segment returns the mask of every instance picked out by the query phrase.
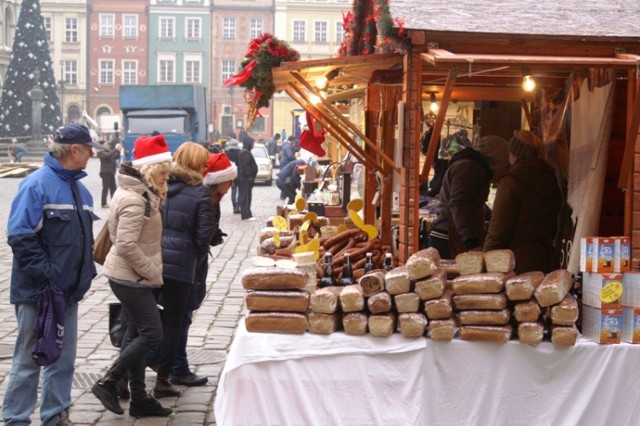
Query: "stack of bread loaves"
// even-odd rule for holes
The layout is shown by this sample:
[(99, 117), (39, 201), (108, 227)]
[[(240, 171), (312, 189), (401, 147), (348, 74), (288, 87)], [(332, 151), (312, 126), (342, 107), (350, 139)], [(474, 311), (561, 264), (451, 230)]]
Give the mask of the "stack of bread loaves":
[(578, 319), (579, 311), (577, 299), (569, 292), (572, 286), (571, 274), (567, 270), (561, 269), (548, 273), (534, 291), (534, 295), (541, 308), (546, 309), (545, 316), (548, 316), (550, 320), (550, 332), (552, 344), (561, 345), (575, 345), (578, 335), (578, 331), (575, 324)]
[(251, 332), (273, 332), (278, 333), (301, 334), (307, 330), (307, 312), (309, 304), (309, 295), (305, 288), (307, 282), (308, 274), (302, 270), (276, 267), (259, 267), (246, 270), (242, 273), (241, 280), (244, 288), (248, 290), (245, 296), (245, 304), (249, 312), (245, 318), (246, 329)]
[(513, 303), (513, 312), (517, 325), (519, 341), (524, 344), (536, 345), (541, 342), (544, 336), (544, 325), (541, 319), (541, 308), (534, 296), (534, 292), (544, 279), (546, 275), (539, 271), (533, 271), (524, 273), (514, 277), (509, 278), (506, 282), (505, 286), (507, 298)]

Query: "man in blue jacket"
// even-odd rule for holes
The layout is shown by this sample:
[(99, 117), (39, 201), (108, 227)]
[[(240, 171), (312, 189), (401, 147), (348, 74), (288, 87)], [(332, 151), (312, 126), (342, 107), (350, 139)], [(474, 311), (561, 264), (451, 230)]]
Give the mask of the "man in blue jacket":
[(299, 171), (300, 166), (305, 165), (305, 160), (300, 159), (289, 162), (283, 169), (282, 167), (277, 175), (276, 184), (281, 191), (281, 200), (288, 200), (289, 205), (294, 202), (296, 194), (296, 190), (300, 188), (301, 184), (301, 179)]
[(8, 242), (13, 252), (13, 261), (10, 294), (10, 302), (15, 305), (18, 329), (11, 370), (3, 403), (4, 424), (28, 424), (37, 401), (37, 392), (41, 368), (31, 357), (37, 339), (36, 322), (38, 315), (37, 297), (38, 289), (49, 282), (63, 292), (65, 301), (65, 325), (62, 352), (57, 361), (43, 369), (40, 409), (41, 425), (71, 425), (68, 415), (76, 354), (78, 303), (89, 289), (96, 270), (92, 255), (94, 214), (92, 195), (79, 180), (87, 175), (84, 170), (93, 154), (92, 148), (102, 149), (91, 137), (87, 128), (79, 123), (72, 123), (59, 128), (54, 135), (54, 142), (44, 160), (44, 165), (21, 182), (18, 192), (12, 203), (8, 224)]

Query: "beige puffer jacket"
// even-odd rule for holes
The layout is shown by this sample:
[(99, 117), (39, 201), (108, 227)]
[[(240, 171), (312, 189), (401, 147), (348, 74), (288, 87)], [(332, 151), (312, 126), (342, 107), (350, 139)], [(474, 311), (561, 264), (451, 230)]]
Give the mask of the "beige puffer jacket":
[[(159, 208), (160, 200), (138, 177), (120, 173), (117, 178), (119, 186), (110, 202), (108, 223), (110, 234), (113, 244), (104, 264), (103, 273), (108, 277), (118, 280), (128, 281), (157, 288), (163, 284), (162, 273), (162, 219)], [(146, 191), (150, 205), (150, 217), (145, 217), (145, 210), (147, 206), (147, 199), (143, 196)]]

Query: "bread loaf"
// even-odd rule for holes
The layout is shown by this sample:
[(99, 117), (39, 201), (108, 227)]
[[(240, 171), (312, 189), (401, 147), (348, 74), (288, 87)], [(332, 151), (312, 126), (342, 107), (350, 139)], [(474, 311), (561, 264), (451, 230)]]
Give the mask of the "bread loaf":
[(420, 305), (420, 299), (418, 295), (413, 292), (409, 292), (393, 296), (394, 302), (395, 307), (398, 313), (413, 313), (418, 312)]
[(534, 292), (535, 297), (541, 307), (547, 307), (561, 302), (568, 293), (572, 286), (571, 275), (566, 269), (559, 269), (548, 274)]
[(310, 310), (313, 312), (331, 314), (336, 312), (339, 307), (339, 296), (344, 287), (337, 286), (331, 286), (318, 289), (311, 294), (310, 299)]
[(509, 273), (514, 270), (516, 261), (513, 251), (506, 249), (499, 249), (485, 252), (484, 255), (484, 261), (487, 272)]
[(275, 254), (276, 249), (280, 248), (289, 247), (294, 240), (294, 236), (281, 236), (279, 239), (279, 243), (278, 245), (273, 237), (266, 238), (265, 240), (260, 243), (260, 254), (269, 254), (267, 255)]
[(366, 313), (362, 312), (352, 312), (350, 313), (343, 314), (342, 319), (342, 323), (345, 334), (350, 335), (366, 335), (368, 328), (368, 318)]
[(297, 227), (303, 226), (302, 225), (304, 221), (304, 215), (302, 214), (289, 213), (286, 217), (287, 221), (287, 226), (289, 230), (293, 230)]
[(447, 281), (447, 275), (445, 270), (441, 269), (437, 269), (431, 277), (421, 280), (415, 281), (415, 291), (423, 301), (441, 297), (446, 287)]
[(428, 328), (429, 332), (429, 336), (432, 340), (439, 341), (450, 341), (454, 338), (458, 331), (458, 327), (455, 321), (451, 319), (435, 320), (429, 321)]
[(460, 326), (460, 339), (468, 341), (476, 341), (500, 343), (506, 343), (510, 340), (512, 332), (512, 328), (509, 324), (504, 326)]
[(501, 310), (468, 310), (460, 311), (458, 315), (459, 321), (461, 325), (504, 325), (509, 324), (511, 317), (511, 313), (509, 309), (503, 309)]
[(441, 298), (428, 300), (424, 302), (424, 307), (426, 315), (429, 320), (445, 319), (450, 318), (453, 311), (452, 308), (452, 290), (446, 290)]
[(391, 335), (395, 331), (396, 327), (396, 319), (395, 315), (389, 312), (390, 313), (374, 314), (370, 315), (368, 319), (368, 323), (369, 333), (374, 336), (379, 337), (387, 337)]
[(306, 313), (309, 306), (309, 293), (303, 290), (299, 291), (295, 290), (287, 291), (275, 291), (257, 290), (248, 292), (245, 296), (245, 305), (249, 311), (260, 312), (295, 312)]
[(365, 304), (365, 300), (363, 294), (362, 289), (358, 283), (353, 285), (349, 285), (344, 287), (339, 297), (341, 306), (343, 312), (352, 312), (363, 311)]
[(293, 231), (289, 230), (282, 230), (278, 231), (275, 227), (265, 227), (259, 231), (259, 240), (261, 244), (264, 241), (268, 238), (272, 238), (274, 233), (278, 232), (279, 237), (293, 237)]
[(576, 344), (577, 339), (578, 335), (578, 331), (575, 325), (570, 327), (558, 326), (551, 326), (551, 340), (553, 344), (558, 345), (566, 345), (571, 346)]
[(400, 313), (398, 317), (400, 333), (406, 337), (420, 337), (424, 335), (426, 330), (427, 321), (423, 313)]
[(537, 321), (540, 317), (541, 313), (541, 309), (535, 299), (530, 300), (525, 302), (520, 302), (515, 304), (513, 309), (513, 313), (516, 321), (521, 322), (533, 322)]
[(309, 332), (317, 334), (330, 334), (335, 332), (340, 329), (342, 324), (340, 314), (326, 314), (310, 312), (308, 315)]
[(498, 293), (496, 294), (477, 294), (457, 295), (453, 297), (453, 302), (456, 309), (461, 310), (499, 310), (507, 307), (507, 299), (504, 293)]
[(409, 292), (411, 288), (411, 284), (408, 275), (406, 266), (398, 266), (387, 272), (385, 276), (385, 285), (386, 289), (389, 293), (393, 295), (398, 294)]
[(523, 322), (518, 324), (518, 336), (520, 343), (524, 344), (535, 345), (539, 344), (542, 340), (544, 335), (544, 327), (542, 323), (538, 322)]
[(391, 311), (393, 305), (392, 302), (392, 296), (388, 292), (384, 291), (375, 294), (367, 299), (367, 305), (370, 313), (374, 314), (383, 313)]
[(551, 315), (552, 324), (562, 326), (566, 326), (570, 327), (574, 325), (578, 319), (579, 311), (577, 299), (571, 294), (567, 294), (563, 300), (558, 304), (551, 307)]
[(447, 279), (451, 279), (455, 278), (460, 275), (458, 267), (456, 261), (453, 259), (441, 259), (439, 266), (439, 268), (445, 271), (447, 275)]
[(522, 301), (531, 299), (535, 290), (543, 280), (545, 276), (541, 271), (531, 271), (513, 277), (506, 280), (505, 287), (506, 294), (509, 300), (514, 301)]
[(364, 275), (358, 280), (358, 284), (361, 286), (363, 293), (364, 297), (368, 297), (373, 295), (385, 289), (385, 270), (374, 270)]
[(410, 280), (422, 279), (431, 276), (436, 269), (439, 258), (439, 254), (436, 260), (434, 257), (434, 250), (437, 254), (437, 251), (432, 248), (421, 250), (411, 255), (407, 260), (405, 265), (407, 269), (407, 274)]
[(280, 290), (305, 289), (308, 277), (308, 273), (299, 269), (283, 268), (274, 267), (270, 268), (257, 267), (245, 270), (241, 276), (241, 281), (245, 289), (252, 290)]
[(479, 274), (473, 274), (460, 276), (452, 280), (452, 287), (454, 294), (473, 294), (494, 293), (498, 293), (504, 290), (504, 274), (500, 273), (483, 273)]
[(478, 251), (471, 252), (467, 252), (458, 254), (455, 259), (458, 269), (459, 274), (462, 275), (478, 274), (484, 272), (485, 265), (484, 264), (484, 257), (482, 252)]
[(290, 334), (302, 334), (306, 332), (307, 328), (307, 316), (297, 313), (291, 313), (273, 312), (269, 313), (263, 312), (249, 312), (245, 318), (245, 323), (247, 331), (252, 332), (264, 332)]

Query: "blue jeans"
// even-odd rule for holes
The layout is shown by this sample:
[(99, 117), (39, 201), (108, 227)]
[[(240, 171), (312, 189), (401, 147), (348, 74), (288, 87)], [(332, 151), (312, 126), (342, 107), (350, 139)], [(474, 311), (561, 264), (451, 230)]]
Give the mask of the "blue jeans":
[(43, 371), (40, 412), (41, 424), (47, 426), (58, 424), (60, 413), (72, 406), (71, 391), (73, 380), (77, 346), (77, 330), (78, 304), (68, 305), (65, 311), (65, 326), (62, 352), (60, 358), (54, 364), (44, 367), (39, 366), (32, 360), (32, 353), (36, 340), (35, 326), (38, 313), (37, 304), (17, 304), (15, 308), (18, 328), (18, 334), (15, 346), (12, 366), (3, 404), (3, 416), (5, 425), (30, 425), (30, 417), (34, 410), (38, 395), (38, 383), (41, 370)]

